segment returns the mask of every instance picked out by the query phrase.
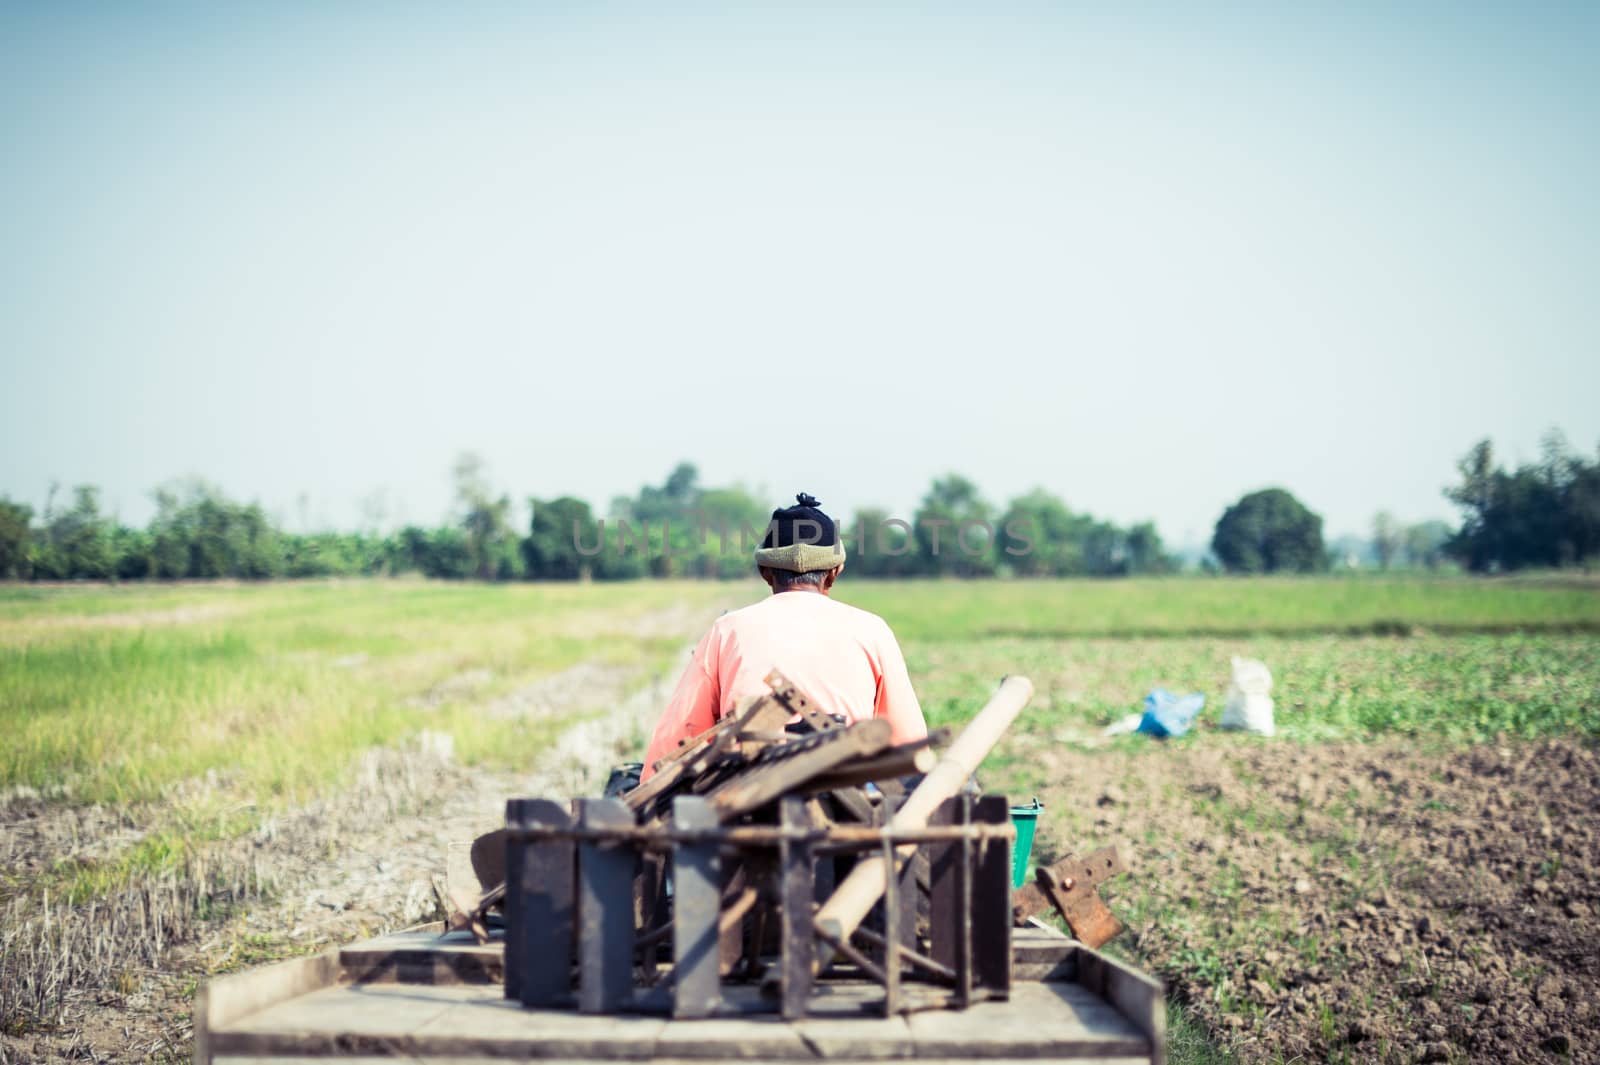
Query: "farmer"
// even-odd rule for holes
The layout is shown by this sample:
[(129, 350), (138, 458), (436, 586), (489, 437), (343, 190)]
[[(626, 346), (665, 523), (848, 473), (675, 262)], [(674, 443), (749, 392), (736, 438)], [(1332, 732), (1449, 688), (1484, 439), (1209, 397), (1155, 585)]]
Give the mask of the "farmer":
[(819, 711), (857, 721), (879, 716), (890, 723), (892, 744), (924, 739), (927, 727), (896, 638), (886, 622), (874, 614), (831, 600), (829, 593), (844, 567), (845, 551), (836, 525), (811, 495), (799, 493), (796, 506), (775, 510), (761, 547), (755, 552), (756, 568), (773, 593), (760, 602), (721, 616), (698, 643), (650, 742), (641, 779), (650, 779), (655, 763), (675, 749), (681, 741), (701, 733), (748, 698), (769, 691), (764, 679), (775, 667), (812, 699)]

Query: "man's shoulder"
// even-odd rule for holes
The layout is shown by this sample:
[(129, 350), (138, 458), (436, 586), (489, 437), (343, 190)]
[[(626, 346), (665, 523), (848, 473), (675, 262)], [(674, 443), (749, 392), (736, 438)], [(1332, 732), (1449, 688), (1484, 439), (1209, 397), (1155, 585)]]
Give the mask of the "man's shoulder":
[(763, 609), (772, 600), (768, 598), (751, 603), (745, 606), (725, 611), (712, 622), (708, 633), (713, 639), (753, 627), (765, 626)]
[(887, 621), (873, 612), (828, 597), (827, 601), (831, 604), (831, 609), (837, 612), (844, 623), (863, 636), (875, 642), (896, 642), (893, 632)]
[(766, 624), (779, 611), (793, 606), (825, 612), (835, 618), (837, 623), (854, 631), (880, 638), (893, 639), (893, 634), (887, 622), (877, 614), (824, 595), (806, 592), (789, 592), (769, 596), (752, 604), (724, 613), (712, 626), (725, 631), (738, 629), (742, 624)]

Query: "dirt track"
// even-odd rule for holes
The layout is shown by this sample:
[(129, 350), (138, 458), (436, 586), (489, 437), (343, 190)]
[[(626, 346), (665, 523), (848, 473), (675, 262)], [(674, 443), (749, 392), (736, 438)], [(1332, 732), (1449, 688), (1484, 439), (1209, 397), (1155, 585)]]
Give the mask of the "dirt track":
[[(615, 702), (615, 709), (569, 728), (554, 748), (531, 756), (527, 774), (491, 773), (466, 769), (452, 758), (446, 738), (425, 734), (405, 751), (374, 750), (361, 759), (345, 792), (274, 818), (249, 837), (218, 845), (172, 878), (155, 881), (99, 905), (97, 920), (58, 914), (45, 939), (19, 945), (41, 954), (40, 971), (62, 956), (84, 958), (83, 985), (72, 992), (62, 1024), (42, 1030), (0, 1033), (0, 1063), (69, 1060), (132, 1062), (188, 1060), (193, 1032), (188, 1015), (196, 982), (207, 975), (322, 948), (439, 916), (434, 885), (442, 890), (448, 847), (502, 823), (505, 798), (514, 795), (597, 793), (610, 766), (635, 751), (664, 699), (663, 680), (585, 664), (578, 679), (561, 673), (495, 702), (495, 712), (564, 713), (600, 689), (634, 693)], [(7, 849), (23, 867), (38, 867), (61, 842), (125, 820), (105, 811), (73, 811), (25, 798), (9, 802), (3, 813)], [(231, 916), (217, 922), (194, 919), (196, 892), (230, 900)], [(161, 913), (169, 923), (153, 938), (145, 932), (144, 914)], [(115, 937), (104, 931), (120, 918), (141, 934)], [(253, 877), (266, 883), (264, 895), (233, 886)], [(6, 918), (16, 924), (37, 915), (13, 909)], [(26, 958), (7, 958), (7, 979)]]

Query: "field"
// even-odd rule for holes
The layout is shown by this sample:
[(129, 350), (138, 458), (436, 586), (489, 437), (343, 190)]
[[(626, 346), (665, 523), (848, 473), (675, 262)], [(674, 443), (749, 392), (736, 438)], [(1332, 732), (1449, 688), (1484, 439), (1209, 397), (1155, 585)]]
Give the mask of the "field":
[[(1172, 993), (1172, 1060), (1562, 1059), (1599, 1039), (1600, 841), (1591, 822), (1600, 799), (1600, 584), (1578, 580), (1185, 580), (872, 584), (844, 579), (839, 597), (885, 615), (899, 634), (931, 723), (962, 723), (1004, 673), (1028, 674), (1038, 694), (981, 775), (989, 789), (1044, 799), (1040, 857), (1119, 842), (1134, 870), (1112, 889), (1131, 930), (1114, 948), (1162, 976)], [(636, 754), (688, 644), (719, 611), (755, 598), (760, 586), (677, 583), (484, 586), (401, 581), (119, 588), (0, 587), (0, 904), (0, 1060), (84, 1056), (133, 1061), (187, 1056), (187, 997), (202, 977), (429, 916), (444, 845), (492, 824), (506, 795), (540, 788), (591, 789), (607, 764)], [(1274, 671), (1279, 737), (1268, 741), (1216, 728), (1232, 655), (1260, 658)], [(1206, 693), (1209, 705), (1194, 733), (1175, 741), (1101, 735), (1156, 686)]]
[[(928, 585), (847, 588), (844, 596), (895, 621), (931, 723), (955, 724), (969, 717), (999, 674), (1018, 671), (1035, 681), (1036, 698), (980, 774), (985, 788), (1045, 801), (1038, 858), (1119, 844), (1134, 871), (1110, 891), (1131, 931), (1111, 948), (1163, 977), (1171, 995), (1171, 1061), (1579, 1060), (1600, 1034), (1600, 835), (1593, 824), (1600, 805), (1600, 634), (1600, 590), (1593, 584), (1302, 581), (983, 586), (960, 611)], [(1260, 658), (1274, 671), (1278, 737), (1269, 741), (1216, 728), (1234, 654)], [(1173, 741), (1101, 734), (1155, 686), (1206, 693), (1209, 705), (1193, 733)]]

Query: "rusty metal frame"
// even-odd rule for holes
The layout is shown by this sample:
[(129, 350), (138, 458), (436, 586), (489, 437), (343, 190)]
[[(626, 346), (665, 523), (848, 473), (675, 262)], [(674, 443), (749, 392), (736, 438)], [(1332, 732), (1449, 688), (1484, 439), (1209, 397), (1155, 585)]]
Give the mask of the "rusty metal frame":
[[(852, 975), (883, 985), (882, 1013), (889, 1015), (925, 1008), (964, 1008), (977, 1000), (1007, 995), (1010, 981), (1009, 851), (1015, 836), (1003, 797), (952, 799), (941, 807), (938, 822), (912, 830), (860, 824), (818, 824), (799, 796), (779, 800), (776, 824), (719, 824), (709, 797), (679, 795), (668, 819), (630, 825), (624, 806), (614, 800), (583, 803), (576, 818), (549, 801), (515, 800), (508, 807), (508, 915), (507, 996), (538, 1007), (578, 1004), (586, 1012), (664, 1011), (680, 1017), (703, 1017), (732, 1009), (722, 994), (718, 943), (751, 919), (750, 958), (759, 954), (762, 915), (776, 915), (779, 927), (777, 963), (767, 972), (768, 1008), (792, 1019), (807, 1015), (817, 980)], [(819, 864), (829, 865), (834, 856), (880, 853), (892, 870), (881, 905), (881, 930), (866, 926), (844, 941), (813, 924)], [(649, 854), (666, 854), (674, 870), (674, 914), (656, 928), (638, 929), (632, 888), (634, 871)], [(948, 904), (936, 907), (927, 954), (916, 943), (917, 885), (911, 857), (919, 852), (937, 869), (930, 890)], [(744, 868), (753, 880), (725, 893), (723, 866)], [(661, 943), (673, 943), (673, 967), (663, 977), (654, 962)], [(533, 928), (561, 898), (570, 899), (555, 927)], [(817, 973), (817, 960), (832, 957), (849, 965)], [(941, 986), (941, 994), (914, 993), (913, 984)]]

